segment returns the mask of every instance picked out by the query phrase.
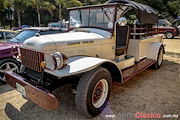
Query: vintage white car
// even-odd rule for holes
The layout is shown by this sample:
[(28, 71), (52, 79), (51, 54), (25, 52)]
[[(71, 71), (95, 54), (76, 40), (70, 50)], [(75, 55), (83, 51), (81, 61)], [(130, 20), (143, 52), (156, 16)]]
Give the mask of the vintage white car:
[[(164, 48), (162, 35), (157, 33), (156, 29), (154, 29), (154, 24), (158, 22), (158, 13), (148, 6), (127, 0), (112, 0), (100, 5), (97, 5), (78, 7), (68, 9), (69, 11), (69, 32), (60, 34), (37, 36), (29, 39), (25, 41), (21, 48), (18, 49), (19, 53), (17, 59), (22, 62), (21, 70), (20, 73), (14, 73), (7, 70), (5, 74), (7, 83), (16, 89), (33, 102), (47, 110), (54, 110), (58, 109), (58, 100), (53, 92), (57, 88), (59, 83), (70, 82), (75, 93), (75, 103), (78, 111), (89, 118), (96, 116), (102, 112), (106, 105), (110, 96), (111, 89), (113, 80), (123, 83), (144, 70), (151, 66), (156, 69), (161, 67), (163, 60)], [(138, 25), (133, 22), (138, 19), (139, 23)]]

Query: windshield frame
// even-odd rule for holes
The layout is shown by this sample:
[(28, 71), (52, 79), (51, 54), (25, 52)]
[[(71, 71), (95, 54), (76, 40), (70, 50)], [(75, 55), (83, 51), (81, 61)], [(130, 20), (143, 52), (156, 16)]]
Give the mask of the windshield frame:
[[(103, 11), (105, 15), (104, 8), (114, 8), (113, 22), (112, 20), (111, 22), (113, 23), (113, 27), (111, 28), (105, 28), (97, 26), (90, 26), (92, 25), (85, 26), (81, 26), (77, 28), (96, 28), (105, 30), (109, 31), (113, 33), (114, 31), (114, 24), (116, 21), (117, 6), (119, 6), (119, 4), (112, 4), (110, 5), (101, 5), (97, 6), (99, 5), (87, 7), (78, 7), (70, 9), (68, 9), (69, 11), (69, 20), (70, 20), (71, 15), (71, 11), (73, 11), (78, 10), (76, 11), (83, 10), (88, 10), (89, 11), (88, 18), (88, 24), (90, 24), (90, 19), (89, 21), (90, 17), (90, 10), (97, 9), (102, 9), (103, 7)], [(69, 22), (68, 29), (68, 31), (72, 30), (78, 27), (70, 27), (70, 22)], [(79, 21), (82, 22), (82, 21), (83, 20)], [(81, 16), (80, 18), (82, 19)]]

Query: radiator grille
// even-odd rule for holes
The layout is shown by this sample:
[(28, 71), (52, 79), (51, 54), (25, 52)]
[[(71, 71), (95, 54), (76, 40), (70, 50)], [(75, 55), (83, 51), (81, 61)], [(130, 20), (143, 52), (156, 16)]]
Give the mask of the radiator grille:
[(43, 69), (40, 64), (42, 60), (43, 62), (44, 58), (44, 53), (42, 52), (36, 51), (32, 50), (34, 51), (24, 48), (20, 48), (21, 53), (21, 57), (22, 63), (24, 66), (29, 68), (38, 72), (43, 72)]

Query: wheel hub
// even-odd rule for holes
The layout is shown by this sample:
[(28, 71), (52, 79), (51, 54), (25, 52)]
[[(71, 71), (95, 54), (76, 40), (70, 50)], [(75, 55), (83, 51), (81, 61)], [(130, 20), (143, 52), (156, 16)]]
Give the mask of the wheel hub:
[(108, 93), (108, 84), (106, 80), (105, 79), (101, 79), (96, 85), (94, 88), (92, 96), (92, 103), (95, 108), (98, 108), (102, 106), (106, 100)]
[(172, 33), (167, 33), (167, 38), (172, 38), (173, 34), (172, 36)]
[(10, 62), (6, 62), (6, 63), (0, 65), (0, 80), (5, 81), (5, 77), (4, 73), (6, 70), (13, 71), (17, 70), (18, 68), (18, 66), (14, 63)]
[(95, 89), (94, 93), (93, 102), (96, 103), (101, 96), (102, 94), (102, 88), (103, 90), (102, 86), (102, 82), (99, 82)]

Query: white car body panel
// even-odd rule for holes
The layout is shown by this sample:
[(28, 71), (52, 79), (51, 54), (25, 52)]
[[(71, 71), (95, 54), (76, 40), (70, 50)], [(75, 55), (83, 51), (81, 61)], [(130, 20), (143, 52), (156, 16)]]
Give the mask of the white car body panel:
[[(106, 62), (110, 62), (114, 64), (119, 70), (120, 71), (131, 66), (145, 58), (156, 60), (157, 58), (159, 48), (162, 44), (162, 36), (164, 35), (156, 35), (140, 39), (130, 39), (129, 41), (129, 45), (127, 51), (127, 55), (129, 56), (133, 56), (132, 58), (125, 60), (121, 60), (120, 56), (116, 56), (115, 53), (116, 37), (114, 37), (111, 33), (106, 31), (93, 28), (86, 28), (88, 29), (81, 28), (83, 29), (79, 29), (71, 31), (67, 33), (40, 36), (36, 37), (33, 37), (29, 39), (24, 42), (23, 47), (36, 50), (45, 51), (48, 53), (60, 52), (64, 54), (68, 57), (69, 61), (68, 65), (66, 66), (62, 69), (53, 71), (46, 70), (44, 71), (58, 77), (63, 77), (77, 74), (85, 72), (91, 70), (96, 67)], [(53, 64), (52, 60), (47, 57), (46, 56), (47, 65), (47, 67), (53, 69)]]
[(106, 62), (109, 62), (115, 64), (112, 61), (104, 59), (97, 58), (91, 57), (81, 56), (78, 56), (74, 57), (69, 58), (68, 62), (69, 61), (68, 65), (67, 65), (62, 69), (53, 71), (45, 70), (45, 72), (46, 72), (53, 75), (58, 77), (62, 77), (78, 74), (89, 71), (102, 64)]
[[(146, 58), (158, 58), (155, 56), (157, 56), (156, 52), (154, 53), (153, 51), (153, 55), (150, 55), (150, 52), (152, 52), (151, 50), (153, 49), (149, 47), (155, 46), (153, 47), (157, 47), (158, 51), (159, 50), (159, 46), (155, 45), (158, 44), (162, 44), (163, 41), (162, 36), (163, 38), (163, 34), (159, 34), (157, 35), (153, 35), (153, 36), (141, 39), (130, 39), (128, 47), (128, 51), (127, 55), (130, 55), (135, 57), (135, 61), (138, 62), (142, 59)], [(157, 59), (153, 59), (155, 60)]]

